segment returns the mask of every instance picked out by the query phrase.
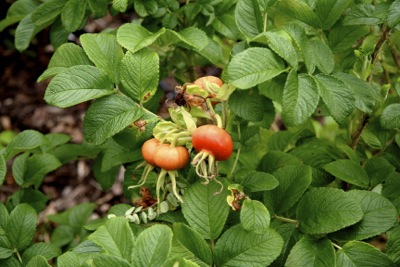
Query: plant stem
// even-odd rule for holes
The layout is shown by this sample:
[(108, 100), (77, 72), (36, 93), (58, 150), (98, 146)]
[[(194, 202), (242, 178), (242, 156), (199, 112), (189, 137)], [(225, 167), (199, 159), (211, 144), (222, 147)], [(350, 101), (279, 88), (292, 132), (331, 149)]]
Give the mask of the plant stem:
[[(228, 176), (227, 178), (230, 179), (232, 176), (236, 168), (240, 155), (241, 151), (241, 147), (240, 147), (237, 152), (236, 155), (234, 163), (231, 169), (231, 171)], [(239, 140), (241, 139), (241, 135), (240, 126), (238, 123), (237, 128), (238, 132), (238, 136)]]
[(334, 247), (340, 250), (343, 248), (341, 247), (335, 243), (331, 242)]
[[(382, 33), (382, 34), (375, 47), (375, 49), (372, 55), (371, 65), (375, 65), (377, 61), (379, 58), (379, 54), (381, 51), (383, 46), (386, 42), (390, 34), (390, 28), (386, 27), (384, 27)], [(373, 78), (373, 73), (371, 73), (368, 78), (368, 82), (371, 82)]]
[(288, 218), (279, 216), (278, 215), (274, 215), (275, 218), (280, 221), (294, 224), (297, 226), (298, 226), (299, 222), (298, 220)]
[(17, 256), (18, 259), (21, 264), (22, 264), (23, 260), (22, 262), (22, 258), (20, 254), (16, 248), (15, 247), (14, 251)]
[(363, 113), (362, 114), (360, 119), (360, 123), (358, 127), (351, 137), (350, 147), (354, 150), (355, 150), (361, 138), (362, 133), (366, 127), (368, 123), (369, 116), (367, 114)]

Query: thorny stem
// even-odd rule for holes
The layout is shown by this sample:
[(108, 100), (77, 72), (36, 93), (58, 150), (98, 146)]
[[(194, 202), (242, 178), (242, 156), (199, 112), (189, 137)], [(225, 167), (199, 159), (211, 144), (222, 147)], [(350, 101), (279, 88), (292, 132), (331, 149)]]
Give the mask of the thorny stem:
[[(363, 113), (361, 116), (359, 125), (355, 132), (351, 135), (351, 139), (350, 146), (353, 150), (356, 149), (357, 146), (361, 138), (362, 133), (366, 127), (368, 123), (369, 117), (367, 114)], [(375, 49), (372, 55), (371, 65), (375, 65), (379, 58), (379, 55), (381, 51), (383, 46), (387, 40), (390, 34), (390, 28), (386, 27), (384, 27), (382, 33), (382, 34), (375, 47)], [(373, 77), (374, 73), (371, 73), (367, 79), (371, 84)]]

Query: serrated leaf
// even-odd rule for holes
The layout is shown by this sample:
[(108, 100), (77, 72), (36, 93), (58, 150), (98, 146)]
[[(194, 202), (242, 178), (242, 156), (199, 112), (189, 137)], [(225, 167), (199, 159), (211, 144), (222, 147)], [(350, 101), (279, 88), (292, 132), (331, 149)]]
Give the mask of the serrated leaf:
[(172, 231), (168, 226), (164, 225), (154, 225), (140, 233), (136, 241), (135, 245), (133, 258), (136, 267), (156, 267), (161, 266), (168, 257), (171, 250), (172, 236)]
[(44, 98), (47, 103), (59, 107), (68, 107), (93, 99), (112, 94), (114, 93), (114, 84), (109, 76), (98, 68), (91, 66), (85, 65), (83, 66), (73, 66), (53, 78), (46, 90)]
[(50, 243), (58, 247), (62, 247), (66, 245), (71, 243), (74, 239), (76, 234), (75, 233), (72, 227), (67, 225), (59, 225), (53, 232), (51, 236)]
[(398, 265), (400, 262), (400, 224), (395, 227), (387, 232), (388, 240), (385, 251), (388, 256), (392, 261)]
[(307, 189), (311, 183), (312, 179), (312, 171), (309, 166), (301, 165), (297, 165), (293, 166), (286, 166), (279, 169), (273, 173), (279, 184), (275, 189), (268, 191), (264, 192), (264, 201), (271, 212), (277, 214), (281, 214), (290, 209), (301, 197)]
[(301, 21), (315, 28), (319, 28), (321, 23), (319, 19), (310, 6), (307, 5), (304, 1), (294, 0), (281, 0), (278, 4), (277, 6), (282, 13), (288, 16)]
[(301, 231), (307, 234), (324, 234), (333, 232), (354, 224), (360, 221), (363, 217), (363, 213), (361, 208), (357, 201), (344, 191), (339, 189), (326, 187), (324, 188), (314, 188), (304, 194), (297, 206), (296, 214), (299, 221), (299, 226)]
[[(61, 18), (59, 16), (53, 24), (52, 24), (49, 35), (50, 35), (50, 42), (53, 47), (53, 49), (57, 51), (58, 48), (62, 45), (68, 42), (68, 37), (70, 33), (64, 29), (64, 28), (61, 22)], [(38, 81), (41, 81), (40, 78), (39, 76)]]
[(266, 154), (264, 156), (261, 160), (258, 169), (265, 172), (271, 173), (280, 168), (285, 166), (292, 165), (301, 165), (302, 163), (303, 162), (296, 157), (287, 153), (281, 151), (273, 150), (271, 151), (270, 151)]
[(46, 23), (46, 24), (40, 26), (40, 27), (36, 26), (32, 20), (32, 13), (30, 13), (23, 18), (18, 25), (16, 29), (15, 36), (15, 47), (21, 52), (28, 48), (29, 44), (32, 39), (36, 34), (36, 33), (40, 31), (46, 27), (51, 23), (51, 21)]
[(210, 62), (216, 66), (221, 67), (221, 68), (226, 66), (227, 64), (227, 59), (224, 55), (223, 50), (219, 43), (214, 40), (210, 38), (208, 38), (208, 45), (199, 51), (195, 51), (197, 52), (202, 56), (204, 57)]
[(344, 26), (345, 25), (377, 25), (382, 23), (382, 19), (374, 16), (375, 8), (376, 7), (370, 4), (360, 4), (351, 8), (347, 15), (345, 17), (343, 21)]
[(393, 262), (382, 252), (378, 249), (369, 244), (357, 241), (352, 241), (345, 244), (342, 249), (338, 250), (336, 253), (336, 266), (347, 266), (362, 267), (366, 266), (371, 267), (383, 267), (381, 266), (393, 267), (395, 266)]
[(2, 219), (1, 221), (0, 219), (0, 229), (6, 229), (8, 222), (9, 218), (9, 214), (7, 209), (4, 204), (0, 202), (0, 215)]
[(132, 267), (132, 265), (126, 260), (116, 256), (112, 255), (98, 255), (98, 256), (93, 258), (93, 265), (97, 267)]
[(227, 67), (226, 74), (228, 82), (232, 83), (236, 88), (247, 89), (261, 83), (269, 80), (285, 71), (285, 66), (281, 59), (276, 56), (272, 51), (266, 48), (252, 47), (254, 48), (249, 48), (244, 51), (233, 56)]
[(355, 25), (357, 26), (348, 26), (339, 24), (334, 27), (329, 33), (329, 44), (331, 48), (333, 53), (341, 52), (352, 48), (353, 45), (364, 36), (370, 33), (368, 26), (361, 25), (361, 26)]
[(235, 17), (230, 14), (224, 14), (221, 16), (219, 16), (214, 19), (212, 23), (212, 27), (221, 34), (227, 38), (233, 40), (239, 39), (240, 37), (240, 33), (235, 21)]
[(156, 41), (161, 35), (165, 33), (165, 29), (161, 28), (160, 30), (155, 33), (150, 32), (145, 28), (141, 25), (129, 23), (130, 24), (125, 24), (120, 27), (117, 32), (117, 39), (120, 45), (128, 50), (133, 53), (137, 52), (141, 49), (150, 45)]
[(308, 47), (312, 52), (314, 56), (315, 63), (318, 69), (322, 72), (326, 74), (328, 74), (332, 72), (334, 68), (334, 60), (332, 52), (330, 48), (323, 42), (319, 39), (315, 38), (310, 40), (309, 39)]
[(334, 77), (339, 79), (346, 83), (353, 90), (355, 98), (355, 107), (362, 111), (366, 113), (371, 113), (374, 107), (380, 96), (378, 91), (370, 84), (352, 75), (344, 73), (339, 72), (334, 74)]
[(115, 83), (119, 83), (119, 69), (120, 63), (124, 55), (122, 48), (118, 43), (116, 37), (112, 34), (103, 33), (99, 34), (84, 34), (80, 36), (80, 40), (83, 48), (90, 59), (97, 67), (109, 75), (109, 76)]
[(206, 242), (196, 231), (185, 224), (181, 223), (175, 223), (173, 226), (173, 233), (175, 238), (188, 250), (195, 256), (203, 262), (209, 265), (213, 264), (212, 263), (212, 254), (209, 246)]
[(128, 6), (128, 0), (113, 0), (112, 3), (112, 7), (116, 10), (122, 13), (125, 12)]
[(269, 47), (272, 50), (287, 62), (294, 68), (297, 68), (298, 64), (298, 60), (296, 51), (292, 43), (291, 37), (283, 30), (273, 31), (264, 32), (258, 35), (251, 39), (252, 42), (257, 42), (266, 43)]
[(16, 257), (9, 257), (9, 258), (2, 260), (0, 260), (0, 262), (1, 266), (14, 267), (21, 267), (21, 263), (18, 261)]
[(24, 183), (24, 179), (27, 168), (27, 161), (29, 157), (29, 153), (27, 152), (16, 157), (14, 160), (12, 168), (12, 171), (15, 181), (18, 185), (22, 185)]
[(36, 222), (38, 218), (36, 212), (30, 205), (26, 204), (18, 204), (13, 210), (10, 214), (6, 229), (9, 240), (13, 247), (20, 251), (26, 248), (30, 245), (35, 234), (36, 226)]
[(253, 90), (238, 90), (233, 93), (229, 98), (229, 105), (231, 110), (237, 115), (248, 121), (259, 121), (263, 120), (265, 113), (269, 112), (273, 112), (273, 108), (272, 103), (269, 99), (259, 94), (257, 90), (251, 89)]
[(190, 186), (185, 192), (182, 205), (182, 211), (185, 218), (191, 227), (199, 233), (204, 239), (216, 239), (222, 231), (229, 212), (229, 207), (226, 202), (226, 197), (229, 191), (225, 189), (220, 193), (216, 195), (214, 193), (221, 191), (221, 185), (215, 182), (211, 182), (206, 185), (198, 182)]
[(126, 260), (130, 263), (132, 261), (133, 245), (134, 241), (134, 237), (132, 231), (129, 226), (128, 220), (123, 217), (116, 217), (108, 220), (105, 224), (101, 226), (93, 233), (87, 238), (92, 241), (93, 241), (102, 247), (107, 254), (115, 256)]
[(146, 49), (144, 49), (134, 54), (130, 52), (127, 52), (122, 61), (120, 67), (120, 76), (121, 82), (128, 96), (137, 101), (143, 103), (151, 99), (151, 98), (155, 93), (157, 89), (159, 78), (159, 58), (157, 53)]
[(25, 130), (21, 132), (10, 142), (6, 149), (6, 156), (5, 158), (7, 159), (23, 151), (30, 151), (39, 147), (43, 145), (47, 144), (48, 140), (43, 136), (43, 134), (37, 131), (33, 130)]
[(397, 215), (398, 213), (395, 206), (388, 199), (377, 193), (368, 191), (352, 190), (347, 193), (361, 204), (360, 205), (364, 214), (363, 219), (359, 222), (347, 228), (341, 230), (333, 234), (332, 238), (342, 241), (360, 240), (364, 240), (383, 233), (392, 228), (396, 221)]
[(83, 124), (83, 131), (85, 139), (88, 143), (95, 145), (101, 144), (109, 138), (122, 130), (138, 119), (142, 115), (142, 111), (138, 107), (135, 102), (123, 95), (113, 95), (104, 97), (92, 103), (86, 113)]
[(45, 137), (49, 142), (51, 147), (56, 147), (64, 144), (69, 142), (70, 141), (72, 137), (70, 135), (59, 133), (48, 133), (50, 134), (46, 134)]
[(4, 156), (2, 155), (0, 155), (0, 186), (2, 185), (5, 179), (6, 174), (7, 170), (6, 162)]
[(382, 127), (385, 129), (391, 129), (400, 128), (400, 104), (390, 104), (384, 109), (380, 118), (380, 122)]
[(284, 265), (292, 247), (300, 240), (302, 236), (301, 234), (297, 229), (296, 225), (287, 223), (286, 224), (282, 224), (275, 228), (274, 230), (283, 238), (284, 242), (281, 254), (279, 256), (272, 264), (271, 266), (274, 267), (279, 267), (284, 266)]
[(73, 32), (79, 29), (85, 16), (85, 13), (87, 4), (87, 0), (68, 0), (68, 1), (64, 6), (61, 13), (61, 17), (62, 25), (63, 23), (65, 29), (70, 32)]
[(331, 28), (340, 17), (352, 1), (353, 0), (331, 0), (327, 1), (317, 1), (316, 3), (315, 12), (321, 22), (322, 28), (323, 29), (327, 29)]
[(282, 118), (285, 123), (289, 126), (293, 125), (294, 126), (299, 125), (306, 122), (309, 117), (313, 114), (319, 102), (318, 87), (313, 78), (305, 74), (297, 75), (296, 71), (292, 70), (289, 74), (286, 81), (283, 91), (282, 104)]
[(54, 76), (62, 71), (63, 71), (70, 67), (77, 65), (91, 65), (90, 61), (81, 47), (77, 45), (71, 43), (67, 43), (60, 46), (55, 52), (50, 60), (47, 70), (38, 78), (38, 83), (50, 77)]
[(56, 257), (60, 255), (61, 253), (61, 249), (51, 244), (39, 242), (34, 244), (25, 250), (23, 254), (22, 255), (23, 262), (28, 262), (32, 259), (37, 255), (41, 255), (46, 261)]
[(8, 9), (6, 18), (0, 21), (0, 32), (10, 25), (22, 20), (25, 16), (29, 14), (35, 10), (39, 4), (37, 1), (33, 0), (20, 0), (12, 3), (12, 4)]
[[(252, 170), (244, 170), (242, 169), (240, 173), (244, 172), (243, 177), (240, 182), (243, 186), (245, 188), (251, 191), (252, 192), (257, 192), (269, 190), (276, 188), (279, 184), (276, 178), (272, 175), (268, 173), (264, 172), (260, 172), (250, 169)], [(236, 180), (238, 179), (240, 174), (238, 172), (235, 178)]]
[(200, 51), (206, 47), (209, 41), (207, 35), (203, 31), (198, 28), (194, 27), (188, 27), (183, 30), (179, 32), (178, 33), (181, 43), (178, 43), (178, 45), (182, 45), (185, 47), (190, 46), (188, 47), (196, 51)]
[(259, 2), (254, 0), (239, 0), (236, 5), (234, 14), (235, 18), (236, 24), (240, 32), (246, 37), (251, 38), (257, 35), (262, 32), (263, 23), (261, 18), (262, 16), (260, 10)]
[(35, 24), (37, 26), (41, 26), (46, 24), (50, 22), (54, 19), (60, 14), (62, 9), (66, 2), (66, 0), (50, 0), (48, 1), (43, 3), (32, 12), (32, 20)]
[(400, 22), (400, 2), (399, 0), (395, 0), (391, 5), (389, 9), (389, 13), (387, 15), (387, 22), (389, 27), (391, 28), (395, 28)]
[(38, 255), (34, 257), (27, 263), (26, 267), (51, 267), (51, 265), (49, 265), (47, 259), (41, 255)]
[(330, 163), (324, 166), (324, 169), (337, 178), (348, 183), (359, 186), (363, 188), (368, 188), (370, 180), (364, 168), (360, 166), (360, 164), (351, 160), (345, 159), (337, 160)]
[(391, 164), (389, 162), (387, 159), (381, 156), (375, 156), (377, 157), (372, 157), (367, 160), (364, 165), (365, 170), (367, 173), (370, 179), (370, 186), (371, 188), (376, 186), (384, 181), (385, 181), (395, 172), (396, 168)]
[(94, 16), (94, 18), (99, 18), (103, 17), (107, 15), (109, 1), (107, 0), (88, 0), (88, 5)]
[(38, 190), (36, 190), (32, 188), (22, 188), (16, 192), (10, 197), (9, 198), (9, 203), (12, 203), (13, 207), (21, 203), (29, 203), (29, 205), (35, 209), (37, 213), (39, 213), (43, 211), (45, 207), (48, 200), (48, 197)]
[(330, 113), (335, 120), (340, 124), (344, 122), (348, 117), (353, 110), (355, 101), (354, 96), (351, 89), (343, 82), (331, 76), (321, 74), (316, 76), (317, 82), (319, 87), (320, 95), (322, 99), (326, 105)]
[(36, 154), (32, 156), (27, 160), (26, 171), (24, 177), (24, 181), (22, 185), (24, 187), (28, 187), (34, 185), (36, 188), (39, 187), (44, 178), (46, 174), (57, 169), (62, 165), (56, 157), (51, 154), (45, 153), (43, 154)]
[(270, 229), (262, 234), (258, 234), (246, 231), (239, 223), (227, 230), (218, 240), (215, 246), (215, 262), (217, 266), (235, 266), (240, 267), (244, 266), (255, 267), (267, 266), (275, 259), (277, 258), (281, 251), (283, 243), (282, 238), (274, 230)]
[(271, 218), (270, 214), (265, 206), (260, 202), (256, 200), (246, 199), (243, 203), (240, 212), (240, 221), (244, 229), (251, 232), (262, 234), (268, 230)]

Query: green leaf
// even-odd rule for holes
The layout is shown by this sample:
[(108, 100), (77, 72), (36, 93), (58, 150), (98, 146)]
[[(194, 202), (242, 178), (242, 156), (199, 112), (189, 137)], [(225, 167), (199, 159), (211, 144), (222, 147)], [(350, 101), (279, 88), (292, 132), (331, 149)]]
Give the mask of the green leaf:
[[(53, 49), (57, 51), (58, 48), (62, 45), (68, 42), (68, 37), (70, 33), (64, 29), (64, 28), (61, 22), (61, 18), (59, 17), (57, 17), (57, 18), (53, 24), (52, 24), (49, 35), (50, 35), (50, 42), (53, 47)], [(40, 78), (39, 76), (39, 78), (38, 81)]]
[(126, 260), (116, 256), (112, 255), (99, 255), (93, 258), (93, 265), (97, 267), (132, 267), (132, 265)]
[(386, 245), (386, 249), (385, 251), (389, 258), (393, 260), (393, 262), (397, 264), (397, 266), (400, 262), (400, 226), (398, 225), (395, 227), (387, 232), (388, 240)]
[(91, 65), (90, 61), (81, 47), (71, 43), (67, 43), (60, 46), (55, 52), (50, 60), (47, 70), (38, 78), (38, 82), (44, 81), (44, 80), (53, 76), (65, 70), (70, 67), (78, 65)]
[(332, 27), (349, 5), (353, 1), (351, 0), (330, 0), (326, 1), (317, 1), (316, 3), (315, 12), (321, 22), (322, 28), (323, 29), (328, 29)]
[(28, 14), (28, 15), (24, 17), (18, 25), (16, 29), (15, 36), (15, 47), (21, 52), (28, 48), (30, 42), (37, 32), (41, 31), (44, 28), (48, 26), (51, 22), (49, 22), (46, 24), (39, 27), (36, 26), (32, 20), (32, 14)]
[(89, 217), (92, 214), (94, 209), (96, 205), (93, 203), (82, 203), (80, 204), (75, 206), (61, 213), (54, 214), (47, 217), (49, 220), (58, 224), (65, 224), (70, 226), (74, 228), (74, 230), (78, 231), (78, 233), (85, 224), (86, 224)]
[(309, 117), (313, 114), (319, 102), (318, 88), (315, 80), (311, 77), (305, 74), (297, 75), (296, 71), (292, 70), (289, 74), (286, 81), (283, 91), (282, 104), (282, 118), (285, 123), (289, 126), (294, 126), (302, 124), (306, 122)]
[(265, 97), (259, 94), (257, 90), (253, 89), (251, 90), (238, 90), (233, 92), (229, 99), (229, 105), (231, 110), (237, 115), (246, 120), (251, 121), (262, 121), (266, 113), (273, 113), (273, 108), (272, 101)]
[(106, 16), (108, 11), (108, 5), (109, 1), (107, 0), (88, 0), (88, 3), (89, 7), (93, 14), (94, 18), (100, 18)]
[(262, 32), (263, 26), (262, 16), (260, 11), (260, 7), (258, 1), (254, 0), (239, 0), (236, 5), (234, 14), (235, 18), (236, 24), (240, 32), (246, 37), (251, 38), (257, 35)]
[(268, 173), (264, 172), (260, 172), (250, 169), (241, 169), (240, 172), (236, 173), (235, 179), (236, 181), (239, 179), (244, 188), (249, 190), (252, 192), (258, 192), (263, 191), (270, 190), (277, 187), (279, 183), (278, 182), (276, 178), (272, 175)]
[(1, 201), (0, 203), (0, 218), (1, 216), (2, 220), (0, 220), (0, 228), (5, 229), (6, 229), (8, 222), (9, 218), (9, 214), (7, 209), (3, 203)]
[(52, 147), (56, 147), (64, 144), (69, 142), (70, 141), (72, 137), (71, 136), (67, 134), (57, 133), (50, 133), (45, 135), (46, 139), (50, 142), (50, 146)]
[(344, 73), (339, 72), (334, 74), (334, 77), (346, 83), (353, 91), (355, 98), (355, 107), (362, 111), (366, 113), (371, 113), (380, 97), (378, 90), (372, 86), (368, 83), (352, 75)]
[(302, 163), (303, 162), (296, 157), (281, 151), (269, 151), (261, 160), (260, 164), (258, 168), (260, 170), (266, 172), (271, 173), (280, 168), (289, 165), (301, 165)]
[(312, 267), (316, 266), (320, 267), (343, 266), (345, 265), (335, 265), (335, 251), (330, 240), (325, 238), (314, 240), (304, 237), (294, 245), (289, 254), (286, 262), (284, 266), (297, 266)]
[(330, 163), (324, 166), (324, 169), (337, 178), (348, 183), (353, 184), (359, 186), (363, 188), (368, 188), (370, 179), (369, 179), (368, 175), (363, 167), (358, 163), (351, 160), (345, 159), (337, 160)]
[(102, 247), (107, 254), (118, 257), (118, 258), (122, 258), (130, 262), (132, 261), (133, 245), (134, 241), (134, 237), (132, 231), (130, 227), (127, 219), (123, 217), (116, 217), (108, 220), (105, 224), (101, 226), (93, 233), (87, 238), (92, 241), (93, 241)]
[(343, 21), (344, 26), (345, 25), (377, 25), (382, 23), (382, 19), (374, 16), (375, 8), (375, 6), (370, 4), (360, 4), (351, 8), (347, 15), (345, 17)]
[(21, 132), (10, 142), (6, 149), (6, 159), (10, 158), (20, 152), (25, 151), (30, 151), (35, 149), (43, 145), (47, 144), (48, 140), (39, 132), (34, 130), (25, 130)]
[(68, 107), (93, 99), (112, 94), (114, 93), (114, 85), (110, 77), (105, 73), (99, 69), (92, 66), (85, 65), (81, 66), (77, 66), (71, 67), (63, 72), (60, 73), (52, 79), (46, 90), (44, 98), (46, 102), (52, 105), (63, 108)]
[(117, 34), (117, 40), (120, 45), (128, 50), (133, 53), (134, 53), (145, 47), (149, 46), (157, 40), (161, 35), (165, 33), (165, 29), (161, 28), (160, 30), (155, 33), (150, 32), (142, 26), (137, 24), (128, 23), (123, 25), (118, 29)]
[(214, 40), (210, 38), (209, 37), (207, 46), (197, 52), (202, 56), (204, 57), (210, 62), (216, 66), (223, 68), (227, 65), (227, 59), (224, 55), (223, 49), (222, 48), (219, 43)]
[(218, 32), (227, 38), (233, 40), (240, 39), (240, 33), (235, 21), (235, 17), (230, 14), (224, 14), (220, 16), (219, 16), (214, 19), (212, 23), (212, 27)]
[(0, 264), (1, 266), (14, 267), (21, 267), (21, 263), (18, 261), (16, 257), (9, 257), (9, 258), (2, 260), (0, 260)]
[(21, 186), (26, 187), (33, 185), (37, 188), (42, 182), (46, 174), (57, 169), (62, 165), (60, 161), (52, 154), (45, 153), (43, 154), (36, 154), (32, 156), (27, 160), (26, 165), (26, 171), (24, 175), (24, 180)]
[(150, 100), (157, 90), (159, 78), (159, 58), (156, 52), (144, 49), (134, 54), (128, 51), (122, 60), (120, 68), (121, 82), (128, 96), (142, 103)]
[(395, 0), (391, 5), (389, 9), (389, 13), (387, 15), (387, 22), (389, 27), (391, 28), (395, 28), (400, 22), (400, 2), (399, 0)]
[(346, 121), (351, 112), (353, 111), (355, 99), (352, 91), (344, 82), (336, 78), (326, 75), (320, 74), (316, 76), (321, 98), (324, 102), (333, 118), (340, 124)]
[(175, 238), (188, 250), (195, 256), (206, 264), (211, 265), (212, 263), (212, 254), (209, 246), (201, 236), (196, 231), (185, 224), (181, 223), (175, 223), (173, 226), (173, 233)]
[(172, 236), (172, 231), (168, 226), (164, 225), (153, 225), (152, 227), (148, 228), (139, 234), (135, 244), (133, 259), (136, 267), (157, 267), (162, 265), (168, 257), (171, 250)]
[(384, 109), (380, 118), (380, 122), (382, 127), (385, 129), (391, 129), (400, 128), (400, 104), (390, 104)]
[(113, 0), (112, 3), (112, 7), (116, 10), (122, 13), (125, 12), (128, 6), (128, 0)]
[(374, 187), (386, 180), (394, 173), (396, 169), (393, 165), (389, 163), (387, 159), (381, 156), (375, 156), (377, 157), (372, 157), (370, 158), (366, 161), (364, 166), (367, 173), (370, 179), (370, 187)]
[(342, 52), (348, 49), (352, 49), (352, 46), (356, 44), (356, 42), (369, 33), (369, 27), (361, 25), (361, 26), (355, 25), (357, 26), (348, 26), (339, 24), (330, 30), (329, 35), (329, 43), (330, 47), (333, 53)]
[(97, 67), (109, 75), (109, 76), (115, 83), (119, 83), (119, 69), (120, 63), (124, 55), (123, 51), (121, 47), (118, 43), (115, 35), (106, 33), (102, 33), (100, 34), (84, 34), (80, 36), (80, 40), (83, 48), (90, 59)]
[(325, 187), (327, 188), (314, 188), (304, 194), (297, 206), (297, 218), (300, 222), (299, 226), (301, 231), (307, 234), (324, 234), (333, 232), (354, 224), (360, 221), (364, 215), (358, 202), (350, 195), (339, 189)]
[(6, 174), (7, 172), (7, 168), (5, 159), (3, 155), (0, 155), (0, 186), (2, 185), (5, 179)]
[(246, 199), (243, 203), (240, 213), (240, 221), (244, 229), (258, 234), (262, 234), (268, 230), (270, 222), (270, 214), (265, 206), (260, 202), (256, 200)]
[(309, 41), (308, 45), (308, 49), (311, 49), (315, 62), (315, 63), (319, 70), (323, 73), (328, 74), (332, 72), (334, 68), (334, 60), (332, 52), (330, 48), (323, 42), (319, 39), (315, 38)]
[(75, 238), (76, 233), (74, 231), (72, 227), (67, 225), (60, 225), (56, 227), (51, 236), (50, 242), (55, 246), (60, 247), (60, 248), (71, 243)]
[(25, 250), (23, 254), (22, 255), (23, 262), (29, 262), (37, 255), (41, 255), (46, 261), (54, 258), (60, 255), (61, 254), (61, 250), (57, 247), (51, 244), (39, 242), (34, 244)]
[(21, 203), (27, 203), (36, 210), (37, 214), (44, 210), (45, 207), (48, 200), (48, 197), (41, 192), (41, 191), (30, 188), (24, 189), (26, 188), (22, 188), (16, 192), (8, 199), (9, 203), (12, 203), (13, 207)]
[(38, 255), (34, 257), (27, 263), (26, 267), (51, 267), (51, 265), (49, 265), (47, 259), (41, 255)]
[(142, 115), (142, 111), (138, 107), (131, 99), (123, 95), (114, 95), (104, 97), (95, 101), (89, 108), (86, 113), (83, 123), (83, 132), (86, 141), (94, 145), (98, 145), (104, 142), (109, 138), (122, 130), (138, 119)]
[(26, 204), (20, 204), (14, 208), (10, 215), (6, 229), (7, 235), (12, 246), (18, 250), (22, 250), (26, 248), (30, 245), (35, 234), (36, 226), (36, 222), (38, 218), (36, 212), (30, 205)]
[(0, 21), (0, 32), (10, 25), (22, 20), (25, 16), (29, 14), (35, 10), (39, 4), (37, 1), (33, 0), (20, 0), (18, 1), (14, 1), (7, 11), (7, 14), (6, 18)]
[[(14, 250), (10, 248), (7, 248), (0, 246), (0, 265), (2, 259), (6, 259), (12, 256), (14, 252)], [(1, 234), (0, 236), (0, 240), (2, 238)]]
[(50, 0), (48, 1), (43, 3), (32, 12), (32, 20), (36, 26), (42, 26), (48, 23), (50, 23), (60, 14), (62, 9), (66, 2), (66, 0)]
[(68, 0), (68, 1), (64, 6), (61, 13), (61, 19), (65, 29), (70, 32), (74, 32), (80, 28), (83, 20), (85, 16), (85, 13), (87, 4), (87, 0)]
[(315, 13), (313, 11), (310, 6), (307, 5), (304, 1), (296, 0), (281, 0), (278, 4), (277, 6), (280, 11), (284, 14), (288, 16), (303, 22), (315, 28), (319, 28), (321, 23), (319, 19)]
[(215, 262), (217, 266), (235, 266), (239, 267), (246, 266), (268, 266), (273, 260), (277, 258), (281, 251), (283, 243), (282, 238), (274, 230), (270, 229), (262, 234), (258, 234), (246, 231), (240, 224), (229, 228), (218, 240), (215, 246), (214, 255)]
[(272, 51), (266, 48), (252, 47), (254, 48), (249, 48), (244, 51), (233, 56), (227, 67), (226, 73), (227, 81), (237, 87), (243, 89), (247, 89), (261, 83), (269, 80), (285, 71), (285, 66), (281, 59), (275, 55)]
[(273, 267), (277, 267), (284, 266), (285, 263), (290, 252), (293, 247), (303, 236), (297, 229), (296, 225), (287, 223), (286, 224), (282, 224), (275, 228), (274, 230), (283, 238), (284, 242), (281, 254), (279, 256), (273, 263), (271, 266)]
[(338, 250), (336, 253), (336, 266), (347, 266), (362, 267), (366, 266), (371, 267), (380, 267), (385, 266), (389, 267), (393, 267), (396, 265), (385, 254), (376, 248), (366, 243), (361, 242), (357, 241), (352, 241), (345, 244), (342, 249)]
[(348, 193), (352, 198), (359, 202), (364, 215), (362, 220), (354, 225), (341, 230), (333, 234), (332, 237), (337, 240), (345, 241), (358, 240), (364, 240), (381, 234), (392, 228), (397, 220), (397, 215), (398, 213), (395, 206), (388, 199), (377, 193), (368, 191), (356, 190), (350, 190)]
[(221, 233), (225, 224), (229, 211), (229, 207), (226, 202), (226, 196), (228, 195), (229, 191), (225, 189), (220, 194), (214, 194), (221, 190), (221, 185), (215, 182), (210, 182), (209, 184), (205, 185), (200, 182), (197, 182), (187, 189), (183, 197), (184, 201), (182, 204), (182, 211), (185, 218), (191, 227), (201, 235), (204, 239), (216, 239)]
[(252, 42), (266, 43), (269, 47), (272, 50), (287, 62), (294, 68), (297, 68), (298, 64), (298, 60), (297, 53), (293, 45), (292, 40), (289, 34), (282, 30), (277, 31), (272, 31), (264, 32), (251, 39)]
[(312, 171), (310, 167), (303, 165), (298, 165), (292, 166), (288, 165), (279, 169), (273, 173), (274, 177), (278, 180), (279, 184), (275, 189), (268, 191), (264, 192), (264, 201), (268, 208), (272, 208), (271, 212), (278, 214), (282, 214), (291, 208), (301, 197), (307, 189), (311, 183), (312, 179)]

